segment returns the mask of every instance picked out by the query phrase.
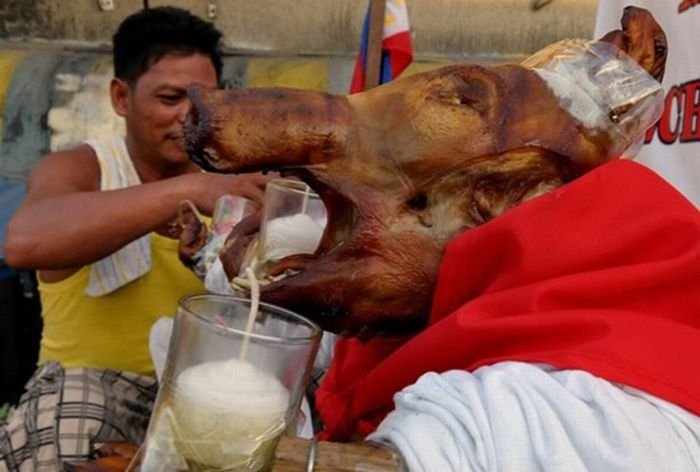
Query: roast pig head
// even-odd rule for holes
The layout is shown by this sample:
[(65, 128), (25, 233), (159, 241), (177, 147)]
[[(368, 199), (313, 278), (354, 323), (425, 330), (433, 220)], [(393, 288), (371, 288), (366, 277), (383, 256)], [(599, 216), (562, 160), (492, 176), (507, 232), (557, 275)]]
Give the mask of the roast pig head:
[[(192, 159), (204, 169), (216, 172), (243, 172), (273, 170), (302, 179), (321, 195), (328, 212), (328, 225), (315, 255), (287, 257), (270, 271), (287, 276), (262, 286), (261, 299), (289, 308), (318, 321), (326, 330), (360, 336), (419, 329), (427, 319), (439, 266), (446, 244), (455, 236), (493, 218), (524, 201), (558, 187), (616, 156), (611, 150), (620, 143), (604, 129), (582, 125), (536, 71), (521, 65), (452, 65), (397, 80), (362, 93), (346, 96), (284, 88), (213, 90), (195, 87), (189, 91), (193, 106), (186, 124), (186, 145)], [(627, 8), (622, 30), (614, 35), (621, 51), (637, 52), (648, 71), (663, 74), (664, 34), (647, 11)], [(229, 277), (239, 275), (240, 258), (256, 226), (249, 222), (234, 229), (221, 256)], [(648, 35), (627, 36), (631, 27), (642, 28)]]

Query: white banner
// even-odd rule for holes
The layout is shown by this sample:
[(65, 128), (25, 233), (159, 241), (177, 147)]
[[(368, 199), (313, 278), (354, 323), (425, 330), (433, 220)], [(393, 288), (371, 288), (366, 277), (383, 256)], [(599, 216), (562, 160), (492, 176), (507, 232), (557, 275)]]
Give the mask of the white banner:
[(666, 33), (668, 41), (668, 56), (663, 83), (666, 98), (664, 114), (656, 126), (648, 132), (646, 142), (635, 159), (656, 171), (694, 202), (696, 206), (700, 205), (700, 48), (700, 0), (599, 0), (594, 38), (599, 38), (609, 31), (621, 28), (620, 21), (624, 6), (632, 5), (648, 9)]

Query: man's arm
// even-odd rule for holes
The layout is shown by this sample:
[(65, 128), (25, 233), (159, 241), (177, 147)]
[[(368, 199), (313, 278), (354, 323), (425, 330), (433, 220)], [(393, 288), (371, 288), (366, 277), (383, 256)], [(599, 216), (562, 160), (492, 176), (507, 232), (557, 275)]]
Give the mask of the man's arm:
[(179, 202), (188, 198), (203, 212), (210, 212), (218, 196), (228, 192), (260, 202), (262, 198), (262, 187), (267, 178), (259, 175), (242, 176), (194, 173), (123, 189), (100, 192), (100, 172), (99, 165), (90, 146), (82, 146), (73, 150), (54, 153), (41, 160), (29, 176), (27, 197), (12, 217), (7, 228), (4, 245), (5, 259), (12, 267), (44, 270), (77, 268), (94, 262), (112, 253), (126, 244), (175, 218)]

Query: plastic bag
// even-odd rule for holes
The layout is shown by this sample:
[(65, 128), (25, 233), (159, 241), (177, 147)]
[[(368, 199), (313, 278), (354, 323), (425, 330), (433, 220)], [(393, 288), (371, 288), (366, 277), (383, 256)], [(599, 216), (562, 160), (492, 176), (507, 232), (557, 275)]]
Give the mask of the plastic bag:
[[(224, 272), (219, 259), (220, 252), (229, 234), (235, 225), (239, 223), (242, 219), (252, 214), (255, 209), (254, 204), (246, 198), (230, 195), (222, 195), (216, 201), (211, 223), (207, 229), (207, 237), (206, 242), (192, 258), (193, 265), (192, 270), (199, 278), (204, 280), (206, 288), (211, 292), (229, 294), (233, 293), (228, 283), (223, 283), (219, 274)], [(191, 212), (203, 225), (208, 225), (205, 219), (190, 201), (186, 200), (181, 203), (179, 214), (180, 225), (184, 225), (186, 212)]]
[(548, 46), (523, 61), (522, 65), (532, 69), (540, 76), (559, 99), (561, 105), (592, 134), (602, 133), (608, 136), (611, 144), (606, 157), (632, 157), (637, 153), (647, 131), (660, 117), (663, 111), (664, 97), (662, 85), (635, 61), (612, 44), (602, 41), (564, 40)]

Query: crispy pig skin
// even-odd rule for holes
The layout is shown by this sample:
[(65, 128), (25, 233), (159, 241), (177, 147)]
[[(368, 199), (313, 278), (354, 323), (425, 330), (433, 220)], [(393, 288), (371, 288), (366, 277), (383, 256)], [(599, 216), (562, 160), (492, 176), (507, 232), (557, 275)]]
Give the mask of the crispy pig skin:
[[(567, 112), (536, 72), (518, 65), (463, 65), (452, 65), (393, 81), (365, 92), (347, 96), (283, 88), (215, 90), (194, 87), (189, 91), (193, 106), (185, 126), (186, 146), (193, 160), (207, 170), (221, 172), (277, 171), (303, 179), (319, 193), (329, 211), (329, 223), (316, 255), (282, 261), (296, 273), (261, 288), (262, 300), (287, 307), (317, 320), (324, 329), (362, 337), (421, 329), (428, 315), (439, 266), (446, 245), (454, 236), (489, 220), (528, 199), (558, 187), (609, 159), (610, 137), (600, 130), (586, 129)], [(612, 33), (603, 39), (617, 45), (650, 72), (662, 77), (666, 54), (664, 34), (647, 11), (633, 8), (625, 9), (622, 33)], [(241, 254), (252, 237), (249, 224), (230, 236), (221, 259), (230, 278), (239, 273)]]

